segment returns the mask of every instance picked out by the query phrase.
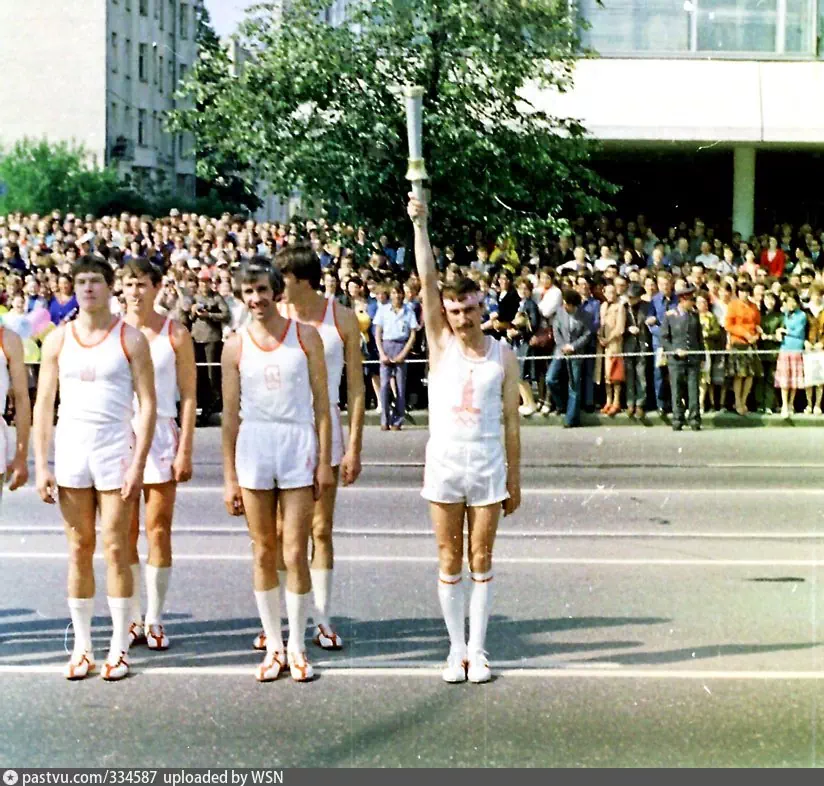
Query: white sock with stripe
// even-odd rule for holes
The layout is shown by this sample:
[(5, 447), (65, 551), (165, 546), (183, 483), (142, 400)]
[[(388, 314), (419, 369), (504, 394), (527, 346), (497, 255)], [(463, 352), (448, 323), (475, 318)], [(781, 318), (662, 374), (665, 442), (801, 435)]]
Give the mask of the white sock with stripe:
[(171, 567), (158, 567), (147, 564), (145, 570), (145, 580), (147, 595), (147, 609), (144, 622), (147, 626), (161, 624), (163, 611), (170, 580)]
[(281, 630), (280, 609), (280, 589), (276, 587), (266, 591), (254, 591), (258, 611), (266, 638), (267, 652), (284, 650)]
[(131, 613), (131, 598), (118, 598), (109, 596), (107, 599), (112, 621), (113, 630), (108, 658), (109, 662), (114, 663), (118, 660), (122, 652), (129, 652), (129, 625)]
[(450, 639), (450, 652), (466, 653), (465, 627), (465, 595), (461, 574), (449, 575), (439, 572), (438, 595), (442, 611)]
[(313, 620), (315, 625), (321, 625), (330, 630), (329, 612), (332, 586), (333, 573), (333, 569), (310, 569), (314, 604), (313, 611)]
[(469, 608), (469, 643), (468, 648), (470, 653), (484, 651), (491, 604), (494, 573), (490, 571), (485, 573), (471, 573), (472, 585)]
[(92, 652), (91, 627), (94, 605), (94, 598), (70, 598), (68, 600), (74, 635), (74, 644), (73, 653)]
[(308, 617), (309, 605), (311, 598), (311, 593), (299, 594), (286, 590), (286, 602), (289, 631), (288, 646), (288, 652), (301, 653), (305, 651), (305, 633)]
[(141, 577), (140, 565), (138, 561), (130, 566), (132, 574), (133, 584), (133, 593), (131, 599), (130, 622), (141, 623), (142, 619), (141, 608), (141, 593), (140, 589), (141, 585), (140, 581)]

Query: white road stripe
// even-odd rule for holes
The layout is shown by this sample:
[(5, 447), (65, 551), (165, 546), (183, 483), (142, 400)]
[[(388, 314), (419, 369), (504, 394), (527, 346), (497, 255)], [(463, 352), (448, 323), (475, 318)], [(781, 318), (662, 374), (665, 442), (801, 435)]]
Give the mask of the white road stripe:
[[(507, 678), (572, 679), (672, 680), (761, 681), (792, 680), (819, 681), (824, 680), (824, 671), (693, 670), (634, 668), (599, 666), (591, 668), (559, 665), (553, 668), (496, 668), (494, 661), (491, 665), (495, 675)], [(332, 677), (424, 677), (437, 680), (442, 666), (438, 664), (414, 666), (336, 667), (325, 667), (313, 664), (319, 674)], [(252, 667), (228, 666), (206, 666), (172, 667), (154, 666), (143, 669), (138, 663), (132, 669), (133, 674), (143, 677), (160, 676), (218, 676), (250, 678), (253, 672)], [(16, 666), (0, 665), (0, 675), (63, 675), (63, 665), (47, 665)]]
[[(726, 532), (631, 531), (627, 532), (588, 530), (573, 531), (551, 530), (510, 530), (500, 529), (496, 535), (497, 539), (561, 539), (696, 540), (824, 540), (824, 532), (789, 532), (779, 533), (766, 531)], [(334, 535), (352, 537), (433, 537), (432, 529), (351, 528), (335, 527)], [(212, 526), (196, 527), (174, 526), (172, 533), (176, 535), (248, 535), (248, 528)], [(59, 526), (48, 526), (0, 525), (0, 533), (32, 535), (43, 534), (64, 534), (64, 528)]]
[[(731, 567), (813, 567), (824, 566), (824, 559), (723, 559), (701, 558), (682, 559), (652, 558), (524, 557), (496, 557), (495, 564), (536, 565), (593, 565), (616, 566), (680, 566)], [(369, 555), (336, 555), (335, 560), (339, 563), (389, 563), (436, 564), (438, 558), (429, 556)], [(198, 562), (247, 562), (252, 560), (252, 554), (174, 554), (176, 562)], [(0, 552), (0, 559), (65, 560), (67, 555), (61, 552)], [(103, 560), (103, 554), (95, 554), (95, 560)]]

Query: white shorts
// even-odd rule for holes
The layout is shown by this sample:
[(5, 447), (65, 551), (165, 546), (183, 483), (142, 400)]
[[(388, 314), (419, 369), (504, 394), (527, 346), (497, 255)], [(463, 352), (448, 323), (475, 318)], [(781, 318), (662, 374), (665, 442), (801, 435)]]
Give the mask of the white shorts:
[(94, 488), (99, 491), (110, 491), (122, 488), (125, 475), (131, 463), (134, 446), (134, 434), (129, 423), (100, 426), (81, 422), (68, 423), (59, 421), (55, 430), (55, 476), (58, 486), (69, 488)]
[(427, 442), (424, 484), (421, 496), (430, 501), (447, 504), (464, 502), (468, 507), (479, 507), (501, 502), (509, 497), (506, 485), (507, 471), (503, 446), (498, 440), (444, 444), (431, 439)]
[(174, 418), (164, 418), (157, 420), (152, 442), (147, 459), (143, 477), (143, 485), (155, 485), (168, 483), (173, 479), (172, 466), (176, 456), (179, 442), (179, 430)]
[(332, 435), (331, 462), (332, 467), (338, 467), (341, 463), (345, 452), (344, 447), (344, 438), (340, 411), (337, 405), (333, 404), (330, 408), (331, 412)]
[(290, 489), (312, 486), (318, 457), (317, 440), (314, 426), (310, 424), (269, 423), (256, 421), (241, 423), (236, 444), (235, 464), (240, 487), (253, 490)]

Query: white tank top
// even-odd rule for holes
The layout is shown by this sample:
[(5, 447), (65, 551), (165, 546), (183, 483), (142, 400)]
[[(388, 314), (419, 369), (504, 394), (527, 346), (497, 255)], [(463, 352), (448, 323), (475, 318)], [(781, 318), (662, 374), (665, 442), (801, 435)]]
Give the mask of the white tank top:
[[(3, 349), (0, 353), (0, 405), (5, 412), (8, 393), (10, 386), (10, 377), (8, 365), (8, 359), (4, 345), (4, 336), (5, 328), (0, 327), (0, 349)], [(0, 413), (0, 420), (2, 418)]]
[(134, 392), (130, 363), (125, 344), (126, 323), (118, 317), (103, 339), (92, 345), (83, 345), (77, 336), (75, 322), (68, 323), (64, 330), (64, 340), (58, 358), (60, 404), (57, 418), (70, 423), (76, 421), (97, 425), (129, 423), (132, 417)]
[[(316, 328), (322, 340), (327, 371), (328, 390), (330, 406), (334, 407), (339, 404), (340, 386), (344, 368), (345, 354), (343, 337), (338, 326), (336, 314), (336, 303), (334, 299), (327, 299), (322, 318), (319, 323), (311, 322), (306, 323)], [(280, 304), (279, 309), (282, 316), (295, 318), (295, 311), (291, 306)]]
[[(171, 338), (172, 319), (167, 318), (158, 334), (148, 343), (154, 368), (154, 374), (157, 402), (157, 418), (175, 418), (177, 414), (177, 396), (178, 386), (177, 382), (176, 351)], [(135, 412), (137, 412), (137, 402), (135, 398)]]
[(290, 319), (277, 345), (271, 350), (262, 349), (252, 336), (248, 325), (240, 330), (241, 352), (239, 364), (240, 380), (240, 417), (243, 422), (285, 422), (295, 424), (313, 424), (314, 414), (307, 355), (300, 338), (298, 322)]
[(449, 442), (463, 442), (489, 440), (502, 440), (502, 399), (504, 374), (501, 342), (486, 337), (487, 349), (485, 357), (477, 360), (464, 356), (456, 339), (451, 337), (435, 371), (429, 374), (429, 392), (430, 435), (433, 440)]

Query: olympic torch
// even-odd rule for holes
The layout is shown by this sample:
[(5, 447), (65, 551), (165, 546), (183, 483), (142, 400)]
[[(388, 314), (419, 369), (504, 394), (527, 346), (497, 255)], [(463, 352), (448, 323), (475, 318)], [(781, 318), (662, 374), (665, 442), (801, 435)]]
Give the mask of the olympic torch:
[(422, 149), (422, 103), (424, 88), (419, 86), (405, 86), (404, 91), (406, 102), (407, 132), (408, 136), (408, 169), (405, 177), (411, 182), (411, 187), (414, 197), (423, 203), (424, 197), (423, 180), (428, 179)]

